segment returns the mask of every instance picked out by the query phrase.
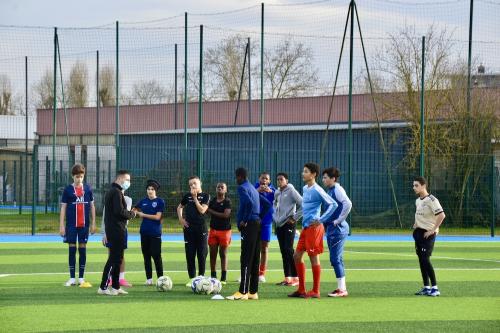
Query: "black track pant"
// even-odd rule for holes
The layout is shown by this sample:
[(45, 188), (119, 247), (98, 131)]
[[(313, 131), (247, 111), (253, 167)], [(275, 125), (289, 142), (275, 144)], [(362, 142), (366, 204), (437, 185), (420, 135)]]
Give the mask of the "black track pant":
[(435, 240), (435, 234), (427, 238), (428, 239), (424, 238), (424, 234), (426, 230), (418, 228), (413, 231), (413, 237), (415, 241), (415, 247), (416, 253), (418, 257), (423, 283), (424, 286), (433, 286), (437, 285), (437, 283), (434, 270), (430, 260), (434, 246)]
[(294, 241), (296, 228), (294, 224), (285, 223), (284, 225), (276, 228), (276, 233), (281, 253), (283, 265), (284, 275), (286, 277), (297, 277), (296, 269), (293, 257), (294, 251)]
[(107, 239), (110, 244), (108, 259), (106, 263), (103, 271), (102, 278), (100, 286), (101, 289), (107, 289), (107, 282), (109, 278), (112, 278), (112, 287), (115, 289), (120, 289), (119, 280), (120, 265), (122, 261), (124, 253), (125, 237), (125, 233), (120, 232), (119, 234), (107, 235)]
[(208, 253), (208, 233), (207, 229), (205, 225), (201, 226), (191, 225), (188, 227), (183, 229), (183, 233), (184, 232), (185, 250), (187, 265), (188, 274), (191, 279), (196, 276), (196, 271), (195, 260), (197, 257), (198, 265), (198, 275), (205, 275), (206, 258)]
[(240, 258), (241, 272), (241, 280), (239, 290), (240, 293), (255, 293), (258, 291), (260, 255), (261, 242), (260, 231), (260, 221), (251, 221), (253, 222), (248, 222), (246, 226), (241, 228), (241, 254)]
[(144, 260), (144, 265), (147, 279), (152, 279), (152, 270), (151, 259), (154, 260), (157, 277), (163, 276), (163, 267), (161, 253), (161, 236), (150, 236), (141, 234), (141, 248)]

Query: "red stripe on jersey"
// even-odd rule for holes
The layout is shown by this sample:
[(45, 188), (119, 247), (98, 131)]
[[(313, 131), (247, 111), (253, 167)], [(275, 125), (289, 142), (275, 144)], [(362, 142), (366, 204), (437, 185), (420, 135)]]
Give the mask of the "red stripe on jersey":
[(85, 225), (85, 210), (84, 195), (83, 186), (79, 187), (74, 187), (75, 191), (75, 194), (77, 198), (76, 201), (76, 227), (84, 227)]

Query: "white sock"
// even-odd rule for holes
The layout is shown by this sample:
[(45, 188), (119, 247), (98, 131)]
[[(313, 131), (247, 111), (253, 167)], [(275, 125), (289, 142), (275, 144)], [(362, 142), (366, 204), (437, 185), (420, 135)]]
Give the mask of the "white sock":
[(74, 283), (75, 282), (75, 278), (70, 278), (69, 281), (70, 283)]
[(79, 278), (79, 282), (81, 285), (84, 281), (84, 278)]
[(152, 283), (153, 281), (153, 279), (147, 279), (146, 282), (148, 283)]
[(119, 275), (119, 279), (124, 279), (125, 277), (125, 272), (120, 272)]
[(346, 276), (339, 278), (337, 278), (338, 289), (341, 290), (346, 290), (346, 286), (345, 277)]
[(437, 289), (439, 288), (437, 287), (439, 286), (435, 285), (433, 286), (432, 287), (432, 288)]
[(424, 286), (425, 289), (430, 289), (430, 286)]

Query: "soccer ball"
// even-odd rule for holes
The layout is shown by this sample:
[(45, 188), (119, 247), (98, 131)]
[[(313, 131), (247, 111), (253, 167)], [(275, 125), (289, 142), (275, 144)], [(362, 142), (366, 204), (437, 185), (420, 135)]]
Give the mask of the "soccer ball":
[(170, 277), (166, 276), (162, 276), (158, 278), (156, 284), (157, 290), (162, 292), (171, 290), (173, 286), (173, 283)]
[(195, 286), (195, 292), (199, 294), (204, 294), (208, 295), (212, 293), (213, 289), (213, 287), (211, 279), (205, 277), (199, 280), (198, 280)]
[(212, 284), (213, 290), (212, 292), (215, 294), (220, 294), (222, 288), (222, 284), (221, 283), (218, 279), (214, 278), (210, 278)]
[(196, 286), (199, 281), (205, 277), (203, 276), (198, 276), (194, 278), (191, 281), (191, 288), (194, 293), (197, 293), (196, 288)]

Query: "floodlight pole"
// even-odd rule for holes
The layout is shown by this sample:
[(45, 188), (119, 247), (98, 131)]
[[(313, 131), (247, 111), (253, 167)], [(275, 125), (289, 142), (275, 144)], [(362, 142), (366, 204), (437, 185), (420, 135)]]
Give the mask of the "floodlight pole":
[(260, 56), (261, 64), (260, 68), (261, 72), (260, 83), (261, 87), (260, 96), (260, 141), (259, 164), (259, 170), (264, 170), (264, 3), (261, 3), (261, 52)]
[(425, 173), (425, 113), (424, 100), (425, 90), (425, 36), (422, 36), (422, 42), (421, 65), (421, 83), (420, 106), (420, 176), (424, 177)]
[(28, 124), (29, 120), (28, 113), (28, 58), (26, 55), (25, 60), (25, 158), (24, 179), (25, 183), (24, 196), (25, 200), (24, 201), (27, 205), (28, 201), (28, 196), (27, 198), (28, 192)]
[[(189, 13), (185, 12), (184, 38), (184, 157), (183, 161), (185, 166), (182, 168), (183, 172), (188, 172), (188, 165), (187, 161), (188, 157), (188, 135), (187, 131), (188, 121), (188, 65), (187, 67), (188, 59), (188, 14)], [(181, 174), (181, 179), (183, 178)]]
[(175, 44), (174, 51), (174, 59), (175, 57), (174, 64), (174, 115), (174, 129), (178, 129), (178, 90), (177, 81), (178, 61), (178, 44)]
[(100, 104), (99, 81), (99, 52), (97, 49), (96, 54), (96, 187), (100, 189), (100, 162), (99, 145), (100, 127), (99, 129)]
[[(52, 179), (55, 180), (55, 158), (57, 129), (57, 116), (56, 118), (57, 110), (57, 88), (56, 90), (57, 82), (57, 38), (58, 40), (57, 33), (57, 26), (54, 29), (54, 48), (53, 71), (53, 127), (52, 150), (52, 156), (51, 171)], [(55, 186), (53, 186), (49, 183), (48, 185), (52, 187), (49, 191), (51, 199), (55, 191)]]
[(352, 153), (353, 145), (352, 120), (352, 94), (353, 86), (352, 88), (353, 76), (353, 48), (354, 26), (354, 0), (351, 0), (350, 5), (350, 37), (349, 41), (350, 45), (349, 66), (349, 83), (348, 106), (348, 168), (347, 187), (348, 197), (352, 198), (352, 159), (353, 151)]
[(251, 114), (252, 112), (252, 108), (251, 104), (252, 102), (251, 91), (252, 93), (251, 84), (251, 67), (250, 60), (251, 50), (250, 37), (248, 37), (247, 46), (248, 44), (248, 110), (249, 124), (250, 126), (252, 122), (252, 118)]
[(115, 124), (115, 154), (116, 158), (115, 173), (120, 169), (120, 127), (119, 125), (120, 121), (120, 117), (119, 112), (120, 114), (119, 97), (119, 23), (120, 22), (116, 21), (116, 38), (115, 42), (116, 52), (116, 72), (115, 83), (116, 81), (115, 88)]
[(199, 53), (200, 51), (199, 60), (199, 92), (198, 115), (198, 150), (197, 173), (201, 180), (202, 179), (203, 163), (203, 139), (202, 135), (203, 113), (203, 25), (200, 25), (200, 44), (199, 49), (200, 47)]

